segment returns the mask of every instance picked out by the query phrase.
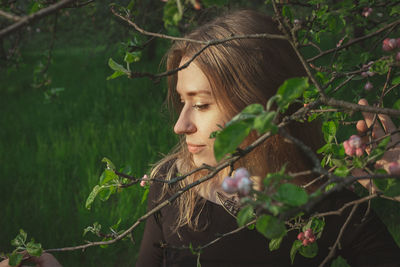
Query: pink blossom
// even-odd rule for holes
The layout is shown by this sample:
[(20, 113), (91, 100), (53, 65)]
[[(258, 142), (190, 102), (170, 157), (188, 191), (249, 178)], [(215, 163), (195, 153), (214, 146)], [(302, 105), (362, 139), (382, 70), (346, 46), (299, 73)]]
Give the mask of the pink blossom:
[(397, 47), (397, 43), (396, 39), (390, 38), (386, 38), (385, 40), (384, 38), (382, 45), (382, 49), (387, 52), (391, 51)]
[(369, 91), (373, 89), (373, 84), (372, 83), (368, 81), (365, 85), (364, 88), (366, 91)]
[(226, 193), (231, 194), (236, 193), (238, 190), (237, 179), (228, 176), (226, 177), (225, 177), (222, 183), (222, 188)]
[(352, 135), (349, 139), (343, 142), (344, 150), (345, 148), (345, 153), (350, 156), (354, 156), (355, 155), (359, 157), (363, 155), (365, 149), (365, 145), (363, 144), (361, 139), (360, 137), (356, 135)]
[(388, 166), (388, 170), (389, 174), (398, 175), (400, 175), (400, 163), (398, 162), (390, 162)]
[(145, 181), (149, 178), (148, 177), (146, 173), (141, 179), (140, 186), (143, 187), (147, 185), (147, 181)]
[(362, 12), (362, 16), (367, 17), (372, 14), (373, 9), (369, 7), (365, 7)]

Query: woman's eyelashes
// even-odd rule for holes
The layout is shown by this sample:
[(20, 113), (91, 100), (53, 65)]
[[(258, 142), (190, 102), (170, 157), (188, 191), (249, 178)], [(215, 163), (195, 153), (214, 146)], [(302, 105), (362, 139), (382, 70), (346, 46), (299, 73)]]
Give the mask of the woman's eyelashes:
[[(193, 108), (196, 110), (205, 110), (209, 108), (210, 104), (206, 103), (195, 103), (197, 104), (193, 104), (192, 107)], [(183, 104), (181, 105), (185, 105), (187, 103), (183, 100), (179, 101)]]
[(209, 106), (209, 104), (194, 104), (192, 107), (197, 110), (206, 110)]

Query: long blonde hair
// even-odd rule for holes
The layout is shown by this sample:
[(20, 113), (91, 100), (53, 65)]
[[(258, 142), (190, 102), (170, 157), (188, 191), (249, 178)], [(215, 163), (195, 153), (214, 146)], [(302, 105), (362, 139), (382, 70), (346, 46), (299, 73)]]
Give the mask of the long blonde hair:
[[(275, 94), (279, 86), (287, 79), (293, 77), (305, 76), (304, 70), (289, 43), (285, 40), (269, 39), (237, 39), (218, 45), (209, 47), (195, 59), (196, 64), (207, 77), (210, 83), (212, 93), (218, 104), (231, 118), (249, 104), (258, 103), (265, 105), (269, 98)], [(196, 29), (185, 37), (205, 41), (216, 39), (221, 39), (236, 35), (263, 33), (280, 34), (275, 22), (271, 18), (257, 12), (248, 10), (241, 10), (222, 16)], [(288, 163), (287, 170), (292, 171), (300, 171), (310, 168), (310, 163), (304, 155), (292, 144), (285, 142), (281, 136), (275, 135), (269, 139), (261, 146), (238, 162), (235, 167), (244, 166), (249, 169), (252, 174), (264, 177), (266, 173), (279, 170), (283, 164)], [(173, 227), (175, 231), (186, 225), (193, 230), (200, 230), (198, 223), (199, 216), (206, 199), (199, 197), (199, 191), (208, 192), (210, 187), (220, 185), (223, 175), (219, 176), (183, 194), (175, 203), (179, 210), (176, 223)], [(191, 155), (184, 144), (183, 136), (181, 141), (172, 152), (155, 165), (150, 177), (158, 177), (162, 174), (167, 181), (179, 173), (187, 173), (195, 168)], [(181, 41), (175, 43), (167, 54), (167, 71), (178, 67), (183, 57), (191, 57), (202, 48), (201, 44)], [(289, 127), (288, 131), (315, 149), (319, 145), (318, 126), (297, 124)], [(177, 75), (170, 75), (168, 79), (168, 101), (178, 115), (182, 107), (176, 91)], [(182, 188), (195, 180), (205, 172), (200, 172), (181, 181), (176, 187), (164, 185), (159, 199), (177, 188)], [(257, 134), (253, 133), (242, 145), (247, 145), (255, 138)], [(302, 184), (307, 177), (295, 179), (294, 183)], [(167, 171), (160, 171), (167, 163), (169, 167)], [(200, 212), (195, 212), (195, 208), (200, 204)]]

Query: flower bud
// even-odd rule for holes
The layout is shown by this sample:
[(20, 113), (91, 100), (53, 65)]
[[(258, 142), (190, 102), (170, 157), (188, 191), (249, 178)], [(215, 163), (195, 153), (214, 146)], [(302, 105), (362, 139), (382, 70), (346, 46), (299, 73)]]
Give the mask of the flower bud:
[(350, 135), (349, 141), (348, 139), (350, 147), (354, 148), (354, 149), (356, 148), (360, 148), (362, 146), (362, 142), (360, 137), (356, 135), (352, 135), (351, 137)]
[(400, 163), (396, 162), (390, 162), (388, 166), (388, 170), (389, 174), (398, 175), (400, 175)]
[(361, 148), (356, 148), (355, 151), (356, 156), (361, 157), (363, 155), (364, 151), (364, 149), (360, 147)]
[(228, 177), (225, 177), (222, 183), (222, 187), (223, 191), (229, 194), (232, 194), (237, 192), (238, 191), (238, 187), (237, 180), (231, 177), (227, 176)]
[(250, 175), (246, 168), (242, 168), (244, 167), (237, 169), (235, 172), (233, 177), (236, 179), (239, 179), (243, 177), (248, 177), (246, 178), (250, 177)]
[(366, 91), (369, 91), (373, 89), (373, 84), (372, 83), (368, 81), (365, 85), (364, 88)]
[(305, 239), (304, 232), (302, 232), (298, 234), (297, 239), (301, 241), (303, 241)]
[(371, 77), (375, 75), (375, 73), (371, 71), (368, 70), (366, 73), (367, 75)]
[[(400, 61), (400, 52), (397, 52), (395, 59), (396, 61)], [(400, 46), (399, 45), (399, 47), (400, 47)]]
[(313, 232), (311, 228), (307, 229), (304, 233), (305, 238), (309, 239), (310, 237), (314, 237), (314, 236)]
[(373, 9), (369, 7), (365, 7), (362, 12), (362, 16), (367, 17), (372, 14)]
[(147, 185), (147, 181), (145, 181), (149, 178), (148, 177), (146, 173), (141, 179), (142, 179), (140, 183), (140, 186), (143, 187)]
[(353, 148), (349, 145), (349, 141), (347, 140), (343, 142), (344, 150), (345, 148), (345, 153), (350, 156), (353, 156), (355, 152)]
[(397, 44), (397, 43), (396, 39), (387, 38), (383, 40), (382, 49), (387, 52), (391, 51), (396, 48)]
[(237, 187), (239, 194), (243, 196), (247, 196), (250, 192), (252, 188), (252, 181), (247, 177), (241, 177), (243, 178), (239, 178), (237, 183)]

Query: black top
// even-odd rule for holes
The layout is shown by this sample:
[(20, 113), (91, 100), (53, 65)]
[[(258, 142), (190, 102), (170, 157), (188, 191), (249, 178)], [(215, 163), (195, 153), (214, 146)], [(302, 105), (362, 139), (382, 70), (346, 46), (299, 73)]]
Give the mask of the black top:
[[(221, 206), (210, 201), (206, 201), (204, 208), (201, 213), (199, 221), (203, 225), (207, 220), (209, 224), (206, 230), (196, 232), (185, 226), (179, 230), (180, 237), (171, 230), (179, 210), (174, 204), (166, 206), (158, 213), (147, 220), (142, 241), (138, 260), (136, 266), (141, 267), (166, 266), (196, 266), (197, 257), (187, 249), (182, 250), (177, 248), (188, 247), (191, 243), (194, 248), (205, 244), (215, 239), (218, 235), (232, 231), (238, 227), (236, 219)], [(298, 231), (291, 231), (285, 236), (279, 249), (271, 252), (268, 247), (268, 240), (255, 230), (246, 229), (234, 234), (223, 238), (209, 247), (203, 250), (200, 259), (202, 267), (216, 266), (220, 267), (225, 266), (291, 266), (290, 259), (290, 250), (293, 242), (297, 237)], [(382, 222), (372, 213), (361, 223), (361, 219), (366, 211), (366, 206), (359, 206), (346, 229), (341, 240), (341, 250), (337, 249), (334, 259), (340, 254), (352, 266), (400, 266), (400, 250)], [(352, 207), (345, 210), (341, 216), (327, 216), (325, 220), (326, 224), (321, 237), (317, 242), (319, 248), (318, 255), (310, 260), (297, 253), (293, 266), (318, 266), (329, 253), (329, 249), (334, 243), (341, 227), (346, 219)], [(353, 193), (347, 191), (333, 194), (315, 208), (320, 212), (336, 210), (344, 204), (357, 198)], [(154, 183), (150, 188), (148, 199), (148, 210), (154, 208), (162, 187), (161, 183)]]

